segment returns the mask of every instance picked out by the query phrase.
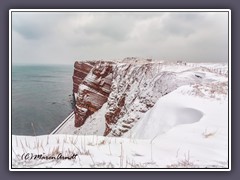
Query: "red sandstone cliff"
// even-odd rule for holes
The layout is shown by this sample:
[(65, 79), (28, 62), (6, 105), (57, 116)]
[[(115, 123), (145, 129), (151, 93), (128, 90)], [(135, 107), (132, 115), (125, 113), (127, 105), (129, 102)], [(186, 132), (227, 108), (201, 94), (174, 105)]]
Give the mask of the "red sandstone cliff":
[[(75, 107), (75, 126), (78, 127), (82, 126), (90, 115), (99, 110), (105, 103), (105, 108), (100, 120), (97, 117), (96, 121), (104, 120), (105, 126), (104, 132), (100, 135), (111, 136), (121, 136), (132, 128), (157, 101), (160, 97), (165, 95), (181, 86), (199, 83), (203, 80), (195, 75), (189, 75), (188, 70), (193, 68), (185, 65), (187, 64), (152, 62), (148, 60), (128, 59), (119, 63), (103, 61), (94, 61), (76, 62), (74, 66), (73, 87), (76, 102)], [(181, 66), (182, 72), (178, 72), (178, 66)], [(171, 66), (171, 70), (167, 69)]]
[(75, 102), (76, 102), (74, 111), (75, 115), (75, 127), (78, 127), (84, 124), (84, 123), (89, 116), (101, 108), (104, 103), (106, 102), (110, 92), (112, 80), (112, 73), (114, 64), (110, 62), (106, 62), (96, 61), (94, 62), (91, 61), (87, 62), (75, 62), (74, 68), (73, 81), (73, 91), (75, 95)]

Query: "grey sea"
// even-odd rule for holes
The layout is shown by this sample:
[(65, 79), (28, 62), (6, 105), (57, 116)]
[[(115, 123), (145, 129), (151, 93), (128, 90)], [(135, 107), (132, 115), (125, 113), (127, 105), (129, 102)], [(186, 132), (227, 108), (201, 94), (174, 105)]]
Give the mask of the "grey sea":
[(25, 66), (21, 65), (12, 65), (12, 117), (11, 121), (12, 129), (12, 134), (17, 135), (42, 135), (51, 133), (73, 110), (72, 83), (73, 65), (29, 65)]

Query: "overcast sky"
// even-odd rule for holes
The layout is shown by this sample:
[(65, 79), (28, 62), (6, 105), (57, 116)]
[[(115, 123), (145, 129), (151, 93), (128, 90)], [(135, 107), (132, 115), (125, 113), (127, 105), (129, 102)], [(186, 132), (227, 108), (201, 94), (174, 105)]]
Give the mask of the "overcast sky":
[(122, 59), (126, 57), (138, 57), (171, 60), (180, 60), (204, 62), (227, 62), (228, 58), (228, 12), (216, 12), (212, 13), (202, 12), (122, 12), (13, 12), (12, 21), (12, 56), (13, 64), (71, 64), (76, 60), (111, 59)]

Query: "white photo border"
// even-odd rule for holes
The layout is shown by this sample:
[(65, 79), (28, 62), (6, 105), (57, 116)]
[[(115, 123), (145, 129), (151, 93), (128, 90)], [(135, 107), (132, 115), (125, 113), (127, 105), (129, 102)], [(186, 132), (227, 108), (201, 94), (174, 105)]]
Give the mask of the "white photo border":
[[(9, 171), (231, 171), (231, 10), (229, 9), (10, 9), (9, 12)], [(112, 168), (114, 169), (106, 168), (101, 168), (97, 169), (93, 168), (12, 168), (12, 110), (12, 12), (228, 12), (228, 168), (211, 168), (207, 169), (203, 168), (148, 168)]]

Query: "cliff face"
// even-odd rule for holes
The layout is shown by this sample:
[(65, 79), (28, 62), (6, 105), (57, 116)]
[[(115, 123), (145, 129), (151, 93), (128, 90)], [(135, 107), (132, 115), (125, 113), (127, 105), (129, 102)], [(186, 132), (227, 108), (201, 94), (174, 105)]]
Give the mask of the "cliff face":
[[(147, 111), (154, 105), (158, 98), (170, 92), (183, 84), (187, 84), (189, 83), (176, 78), (176, 73), (161, 71), (163, 67), (163, 63), (152, 63), (148, 61), (133, 59), (133, 60), (120, 63), (94, 61), (76, 62), (74, 66), (73, 85), (73, 91), (75, 94), (76, 105), (75, 103), (75, 127), (79, 127), (83, 125), (88, 117), (101, 108), (104, 103), (107, 103), (107, 109), (105, 113), (105, 131), (103, 135), (116, 136), (120, 136), (131, 129), (133, 126), (143, 115)], [(177, 79), (178, 83), (174, 83)]]
[(96, 61), (94, 62), (75, 62), (74, 68), (73, 81), (73, 91), (75, 95), (75, 111), (74, 109), (75, 117), (75, 127), (79, 127), (83, 125), (87, 118), (102, 107), (102, 106), (107, 100), (110, 93), (111, 86), (112, 82), (113, 63)]
[[(100, 135), (111, 136), (122, 136), (126, 133), (132, 133), (130, 131), (135, 124), (145, 116), (146, 112), (152, 108), (159, 98), (173, 91), (181, 86), (189, 85), (194, 89), (190, 93), (202, 94), (201, 93), (198, 86), (211, 88), (213, 72), (210, 68), (198, 66), (192, 66), (191, 64), (181, 63), (168, 63), (150, 62), (149, 60), (127, 59), (128, 60), (117, 63), (104, 61), (105, 62), (96, 61), (76, 62), (73, 77), (73, 90), (75, 94), (76, 103), (75, 108), (75, 126), (78, 127), (83, 126), (87, 118), (95, 112), (99, 110), (105, 104), (104, 108), (101, 111), (101, 116), (92, 116), (88, 119), (97, 124), (96, 121), (104, 121), (105, 125), (104, 132)], [(92, 129), (88, 131), (96, 132), (99, 130), (93, 125), (89, 124), (86, 126)], [(225, 76), (225, 75), (217, 72), (216, 76)], [(210, 74), (209, 78), (206, 74)]]
[(152, 108), (159, 98), (178, 88), (180, 85), (191, 84), (192, 80), (187, 81), (185, 78), (178, 78), (175, 72), (169, 72), (163, 70), (164, 66), (163, 63), (135, 62), (133, 63), (124, 63), (118, 64), (114, 70), (113, 74), (113, 78), (111, 92), (108, 99), (107, 104), (107, 110), (105, 115), (106, 127), (104, 135), (115, 136), (121, 136), (125, 133), (129, 131), (144, 115), (150, 108)]

